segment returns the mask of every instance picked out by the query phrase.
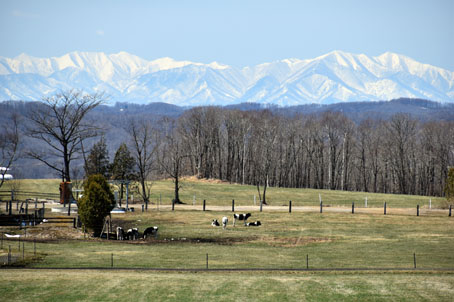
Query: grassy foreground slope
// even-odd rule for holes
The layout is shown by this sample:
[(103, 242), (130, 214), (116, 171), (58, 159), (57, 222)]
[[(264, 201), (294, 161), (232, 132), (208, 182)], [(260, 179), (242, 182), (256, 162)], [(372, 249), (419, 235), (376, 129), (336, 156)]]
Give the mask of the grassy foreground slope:
[(61, 302), (68, 301), (186, 301), (293, 301), (451, 301), (454, 294), (454, 274), (414, 274), (398, 273), (385, 275), (372, 273), (353, 274), (271, 273), (153, 273), (134, 271), (94, 271), (2, 270), (0, 274), (0, 295), (4, 301), (57, 301)]

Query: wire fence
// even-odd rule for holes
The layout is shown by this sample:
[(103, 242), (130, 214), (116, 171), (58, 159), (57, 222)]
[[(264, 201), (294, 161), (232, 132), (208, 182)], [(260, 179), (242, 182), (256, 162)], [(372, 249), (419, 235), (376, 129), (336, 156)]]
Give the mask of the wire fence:
[[(99, 252), (91, 252), (86, 252), (81, 260), (68, 263), (51, 260), (47, 265), (41, 262), (49, 253), (49, 247), (44, 246), (53, 243), (34, 239), (25, 240), (8, 238), (1, 241), (0, 267), (18, 267), (40, 269), (122, 269), (168, 271), (369, 271), (414, 271), (418, 270), (435, 271), (454, 271), (454, 264), (451, 259), (446, 258), (442, 265), (434, 263), (431, 259), (435, 257), (444, 257), (431, 253), (423, 253), (419, 254), (415, 252), (402, 255), (394, 260), (391, 258), (387, 259), (388, 264), (384, 265), (379, 260), (376, 264), (372, 257), (363, 262), (353, 261), (349, 264), (349, 259), (342, 259), (342, 265), (337, 266), (326, 260), (334, 255), (321, 256), (307, 253), (287, 260), (280, 264), (276, 264), (271, 261), (267, 263), (260, 263), (246, 259), (241, 259), (241, 256), (237, 256), (237, 263), (232, 262), (232, 257), (210, 253), (201, 252), (190, 257), (180, 254), (176, 260), (174, 255), (156, 254), (150, 253), (150, 257), (159, 257), (161, 265), (151, 262), (141, 261), (140, 256), (133, 259), (123, 251), (105, 252), (100, 256)], [(79, 257), (75, 253), (74, 257)]]

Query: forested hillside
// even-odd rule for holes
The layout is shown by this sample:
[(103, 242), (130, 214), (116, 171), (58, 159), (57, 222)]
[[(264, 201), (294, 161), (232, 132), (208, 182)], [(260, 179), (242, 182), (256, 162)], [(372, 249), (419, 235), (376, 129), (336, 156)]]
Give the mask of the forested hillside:
[[(134, 105), (120, 102), (113, 106), (99, 106), (88, 115), (88, 119), (100, 129), (98, 137), (88, 141), (84, 149), (87, 154), (94, 143), (104, 136), (109, 157), (112, 162), (116, 150), (125, 142), (133, 153), (135, 147), (131, 130), (132, 125), (150, 132), (149, 147), (153, 154), (150, 174), (152, 178), (196, 175), (201, 178), (215, 178), (237, 183), (259, 185), (263, 193), (263, 186), (315, 188), (429, 195), (442, 195), (448, 167), (454, 165), (454, 107), (422, 100), (402, 99), (388, 102), (338, 104), (327, 106), (312, 105), (293, 107), (264, 107), (252, 104), (244, 104), (231, 107), (208, 107), (186, 108), (164, 104)], [(15, 113), (19, 116), (22, 155), (13, 166), (10, 172), (17, 178), (59, 178), (56, 174), (37, 161), (27, 158), (24, 151), (35, 148), (47, 148), (42, 142), (27, 137), (25, 128), (29, 122), (26, 116), (40, 103), (12, 102), (0, 103), (1, 123), (6, 125)], [(84, 176), (83, 162), (81, 154), (73, 166), (73, 178), (80, 178)]]

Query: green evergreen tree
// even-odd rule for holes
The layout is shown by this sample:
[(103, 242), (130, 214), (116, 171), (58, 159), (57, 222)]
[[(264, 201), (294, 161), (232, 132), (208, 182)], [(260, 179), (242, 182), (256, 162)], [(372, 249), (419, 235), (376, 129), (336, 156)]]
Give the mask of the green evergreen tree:
[[(134, 171), (135, 165), (135, 161), (125, 143), (122, 143), (116, 151), (112, 166), (112, 178), (116, 180), (132, 180), (136, 179), (135, 170)], [(120, 186), (120, 201), (123, 197), (124, 187), (122, 183)]]
[(98, 173), (94, 175), (90, 175), (84, 183), (84, 194), (78, 203), (78, 210), (81, 220), (85, 227), (93, 231), (94, 236), (98, 237), (103, 227), (104, 218), (109, 215), (111, 210), (114, 208), (115, 204), (114, 196), (110, 189), (109, 185), (104, 177)]
[(87, 176), (96, 174), (100, 174), (107, 178), (111, 177), (110, 176), (110, 170), (109, 157), (106, 144), (104, 139), (102, 136), (101, 140), (94, 144), (86, 161), (85, 166), (85, 171)]

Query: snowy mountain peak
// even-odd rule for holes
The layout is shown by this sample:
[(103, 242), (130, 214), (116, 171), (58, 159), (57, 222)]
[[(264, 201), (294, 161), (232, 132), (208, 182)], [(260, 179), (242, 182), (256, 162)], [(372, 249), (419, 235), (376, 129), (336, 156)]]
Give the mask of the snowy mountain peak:
[(154, 71), (163, 70), (167, 70), (176, 68), (180, 68), (185, 66), (195, 64), (195, 63), (188, 61), (177, 61), (169, 57), (164, 57), (150, 62), (154, 69)]
[(75, 88), (88, 92), (103, 91), (110, 96), (110, 102), (125, 101), (138, 103), (161, 102), (183, 105), (214, 105), (253, 102), (289, 105), (312, 103), (333, 103), (338, 102), (387, 100), (400, 97), (429, 99), (440, 102), (454, 102), (454, 72), (418, 62), (405, 56), (388, 52), (376, 57), (370, 57), (364, 54), (357, 55), (337, 50), (316, 58), (304, 60), (293, 58), (241, 68), (237, 68), (216, 62), (206, 64), (188, 61), (180, 61), (167, 57), (149, 61), (124, 51), (114, 54), (108, 54), (101, 52), (72, 52), (59, 57), (38, 58), (23, 54), (13, 58), (0, 57), (0, 100), (18, 99), (27, 100), (40, 100), (44, 96), (60, 90)]
[(229, 66), (224, 64), (219, 63), (215, 61), (207, 65), (211, 68), (216, 69), (225, 69), (229, 68)]

